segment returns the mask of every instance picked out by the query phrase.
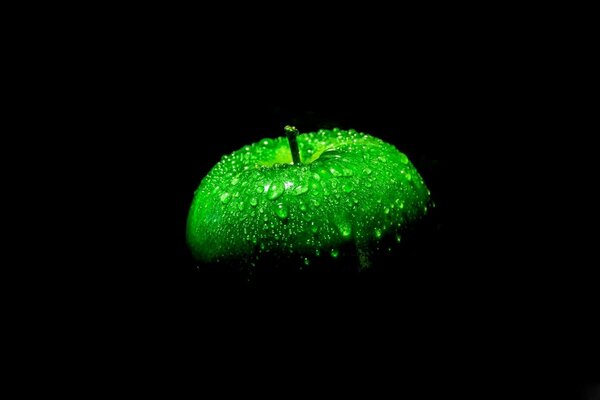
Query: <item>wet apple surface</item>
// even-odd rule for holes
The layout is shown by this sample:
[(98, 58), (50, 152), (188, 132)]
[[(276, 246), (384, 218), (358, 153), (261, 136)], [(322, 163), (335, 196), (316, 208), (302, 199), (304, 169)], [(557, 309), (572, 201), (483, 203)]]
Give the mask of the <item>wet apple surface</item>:
[(367, 252), (384, 238), (392, 235), (400, 242), (403, 229), (427, 213), (429, 202), (429, 192), (421, 176), (407, 157), (392, 145), (366, 133), (336, 128), (303, 134), (297, 137), (299, 162), (294, 162), (287, 137), (266, 138), (223, 157), (202, 181), (195, 193), (188, 217), (187, 240), (195, 259), (208, 262), (240, 259), (246, 262), (258, 261), (264, 253), (291, 255), (308, 266), (315, 257), (339, 257), (341, 245), (354, 243), (361, 257), (361, 267), (369, 266)]

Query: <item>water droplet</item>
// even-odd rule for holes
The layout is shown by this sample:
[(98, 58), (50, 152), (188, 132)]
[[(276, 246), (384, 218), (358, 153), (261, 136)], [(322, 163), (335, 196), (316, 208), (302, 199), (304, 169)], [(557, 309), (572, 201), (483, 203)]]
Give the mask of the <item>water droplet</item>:
[(344, 177), (348, 177), (353, 176), (353, 171), (351, 169), (347, 168), (343, 168), (342, 173), (342, 174)]
[(321, 253), (319, 249), (317, 249), (315, 250), (315, 254), (318, 258), (319, 257)]
[(244, 203), (243, 201), (238, 204), (238, 208), (241, 212), (244, 208)]
[(264, 139), (261, 143), (262, 145), (267, 147), (271, 145), (272, 144), (272, 140), (270, 139)]
[(315, 233), (318, 231), (318, 226), (313, 222), (311, 222), (311, 230), (314, 234)]
[(240, 179), (238, 177), (234, 177), (231, 181), (231, 185), (237, 185), (239, 183)]
[(321, 178), (319, 174), (315, 173), (314, 172), (313, 177), (316, 181), (319, 181)]
[(224, 192), (220, 197), (221, 202), (225, 204), (227, 204), (230, 200), (231, 198), (229, 193), (228, 192)]
[(412, 177), (410, 173), (406, 173), (405, 175), (407, 180), (410, 181), (412, 180)]
[(308, 209), (304, 202), (300, 202), (299, 207), (299, 208), (302, 212), (306, 212)]
[(342, 221), (338, 226), (339, 231), (342, 236), (342, 237), (346, 239), (351, 237), (352, 232), (352, 228), (350, 223), (347, 221)]
[(427, 213), (428, 209), (428, 207), (426, 206), (424, 206), (424, 213)]
[(401, 241), (401, 236), (400, 234), (396, 234), (395, 238), (397, 243), (400, 243)]
[(310, 264), (310, 259), (305, 257), (304, 260), (304, 265), (309, 266)]
[(403, 164), (407, 164), (408, 162), (408, 158), (405, 154), (401, 153), (400, 154), (400, 160)]
[(329, 171), (330, 171), (332, 175), (337, 177), (342, 175), (342, 173), (336, 169), (332, 167)]
[(301, 195), (305, 193), (309, 190), (309, 187), (306, 185), (299, 185), (294, 188), (293, 194), (299, 196), (297, 195)]
[(276, 215), (280, 218), (283, 219), (287, 218), (288, 214), (288, 211), (286, 206), (282, 203), (278, 203), (276, 206), (275, 211)]
[(367, 168), (364, 169), (363, 172), (364, 173), (368, 175), (369, 175), (373, 172), (372, 171), (371, 169), (367, 167)]
[(273, 182), (275, 183), (272, 183), (268, 190), (268, 197), (270, 200), (274, 200), (278, 198), (283, 194), (285, 190), (284, 185), (277, 183)]
[(257, 198), (253, 197), (252, 197), (249, 202), (252, 207), (255, 207), (258, 203), (258, 202)]
[(374, 232), (376, 239), (381, 239), (382, 235), (382, 230), (380, 228), (376, 228)]
[(331, 257), (336, 258), (339, 256), (339, 250), (337, 249), (332, 249), (330, 253), (331, 255)]
[(266, 190), (268, 189), (269, 185), (259, 185), (256, 189), (256, 193), (261, 194)]
[(353, 189), (353, 188), (352, 184), (348, 182), (343, 185), (343, 188), (344, 192), (348, 193), (352, 191)]
[(384, 207), (384, 214), (386, 214), (386, 215), (390, 213), (390, 209), (388, 207)]

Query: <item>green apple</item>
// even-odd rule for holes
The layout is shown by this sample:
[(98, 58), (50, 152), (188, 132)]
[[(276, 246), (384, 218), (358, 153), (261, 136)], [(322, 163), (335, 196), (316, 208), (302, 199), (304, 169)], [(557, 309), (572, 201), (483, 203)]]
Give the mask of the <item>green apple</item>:
[(344, 244), (355, 243), (363, 267), (369, 266), (367, 252), (387, 235), (399, 235), (403, 228), (426, 214), (430, 194), (422, 178), (408, 158), (392, 145), (370, 135), (352, 130), (333, 129), (301, 134), (293, 127), (285, 127), (287, 137), (266, 138), (222, 157), (202, 181), (195, 192), (187, 220), (187, 241), (193, 255), (197, 260), (205, 262), (230, 261), (254, 262), (267, 253), (295, 257), (307, 265), (316, 257), (338, 257)]

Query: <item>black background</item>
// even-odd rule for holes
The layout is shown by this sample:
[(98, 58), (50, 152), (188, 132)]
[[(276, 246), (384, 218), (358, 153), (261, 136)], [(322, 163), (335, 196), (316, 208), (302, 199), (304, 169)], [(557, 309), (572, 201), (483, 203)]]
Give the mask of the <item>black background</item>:
[[(103, 272), (120, 290), (119, 297), (129, 306), (119, 312), (127, 320), (158, 321), (157, 331), (166, 330), (174, 342), (191, 340), (208, 352), (212, 343), (248, 369), (248, 358), (265, 359), (270, 363), (279, 363), (276, 348), (285, 348), (289, 359), (306, 361), (318, 371), (322, 370), (304, 357), (320, 359), (323, 351), (342, 375), (349, 374), (340, 363), (353, 369), (369, 363), (400, 363), (393, 369), (372, 368), (383, 382), (395, 382), (384, 374), (402, 373), (409, 382), (402, 389), (410, 393), (424, 391), (478, 394), (493, 386), (497, 392), (572, 394), (587, 380), (593, 362), (586, 353), (586, 328), (591, 321), (585, 311), (579, 314), (581, 278), (542, 265), (517, 262), (520, 247), (510, 229), (499, 224), (509, 210), (490, 188), (499, 170), (486, 168), (493, 153), (485, 149), (507, 127), (501, 111), (491, 109), (504, 106), (503, 100), (478, 93), (498, 90), (497, 83), (480, 83), (477, 75), (468, 75), (469, 83), (453, 84), (415, 66), (396, 81), (347, 77), (335, 75), (306, 85), (295, 72), (267, 85), (262, 75), (222, 80), (225, 86), (203, 91), (202, 84), (187, 86), (187, 80), (175, 79), (174, 88), (161, 88), (133, 96), (134, 109), (126, 109), (134, 141), (124, 154), (134, 174), (120, 181), (129, 196), (122, 217), (127, 222), (114, 225), (123, 246), (129, 262), (111, 264)], [(303, 281), (297, 285), (241, 285), (237, 280), (209, 275), (191, 258), (185, 242), (185, 222), (195, 187), (221, 156), (261, 138), (279, 136), (285, 124), (295, 124), (302, 132), (335, 126), (368, 132), (396, 145), (415, 163), (431, 190), (437, 208), (416, 240), (404, 240), (404, 252), (387, 257), (374, 272), (350, 280), (331, 278), (324, 283)], [(321, 373), (336, 375), (325, 368)], [(377, 76), (378, 68), (368, 75)]]
[[(198, 42), (185, 40), (185, 28), (163, 36), (130, 35), (104, 50), (86, 53), (67, 72), (74, 83), (69, 102), (70, 125), (89, 133), (79, 143), (77, 158), (94, 166), (77, 186), (76, 205), (85, 205), (78, 215), (93, 215), (75, 235), (76, 266), (69, 278), (79, 295), (66, 299), (71, 304), (90, 297), (94, 306), (81, 312), (107, 322), (96, 326), (107, 343), (115, 343), (136, 361), (178, 363), (191, 353), (188, 363), (210, 369), (230, 384), (241, 381), (239, 371), (253, 371), (266, 364), (265, 374), (283, 382), (288, 391), (322, 382), (346, 387), (358, 374), (366, 384), (356, 389), (457, 395), (478, 398), (499, 394), (531, 398), (540, 394), (571, 399), (593, 376), (593, 274), (579, 256), (557, 246), (557, 237), (531, 228), (547, 217), (536, 196), (540, 167), (533, 156), (543, 150), (542, 139), (556, 128), (547, 98), (553, 93), (544, 68), (534, 60), (538, 47), (523, 41), (512, 47), (495, 35), (478, 36), (479, 29), (448, 35), (422, 28), (402, 37), (401, 32), (380, 32), (387, 42), (359, 34), (324, 41), (293, 40), (277, 45), (269, 35), (216, 42), (206, 35)], [(208, 274), (191, 258), (185, 242), (185, 222), (195, 187), (221, 156), (262, 138), (279, 136), (288, 123), (304, 132), (333, 127), (361, 130), (391, 143), (409, 156), (430, 189), (437, 208), (413, 241), (403, 241), (403, 252), (386, 257), (375, 272), (351, 280), (331, 278), (323, 284), (248, 285)], [(300, 383), (293, 382), (297, 367), (301, 372)], [(95, 198), (91, 207), (85, 199)]]

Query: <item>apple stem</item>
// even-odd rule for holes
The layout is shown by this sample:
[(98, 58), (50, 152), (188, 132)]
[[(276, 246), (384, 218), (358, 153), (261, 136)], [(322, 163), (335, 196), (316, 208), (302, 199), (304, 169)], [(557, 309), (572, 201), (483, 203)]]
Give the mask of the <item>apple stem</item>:
[(298, 145), (296, 136), (299, 135), (299, 131), (294, 127), (289, 125), (284, 127), (285, 132), (287, 136), (292, 156), (293, 164), (300, 164), (301, 162), (300, 158)]

